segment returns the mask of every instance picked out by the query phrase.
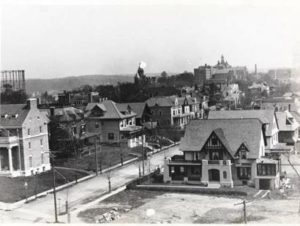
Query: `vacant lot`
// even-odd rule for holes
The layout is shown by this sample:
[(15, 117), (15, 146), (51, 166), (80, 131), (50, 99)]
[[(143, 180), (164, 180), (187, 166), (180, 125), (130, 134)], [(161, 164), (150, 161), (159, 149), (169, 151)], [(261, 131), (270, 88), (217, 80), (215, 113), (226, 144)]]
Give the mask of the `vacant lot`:
[[(228, 197), (219, 197), (195, 194), (173, 193), (166, 193), (149, 191), (133, 190), (127, 190), (101, 202), (92, 208), (82, 212), (78, 216), (83, 222), (90, 223), (95, 223), (99, 216), (113, 210), (118, 213), (118, 218), (108, 222), (115, 223), (243, 223), (243, 216), (242, 205), (234, 205), (240, 203), (243, 199)], [(300, 216), (298, 212), (300, 196), (294, 195), (283, 200), (261, 199), (257, 199), (247, 204), (247, 219), (249, 223), (300, 223)]]
[[(25, 177), (10, 178), (6, 177), (0, 177), (0, 191), (2, 191), (0, 194), (0, 202), (15, 202), (26, 198), (47, 190), (52, 189), (53, 185), (53, 176), (52, 171), (47, 171), (49, 172), (42, 173), (35, 176)], [(66, 183), (67, 181), (70, 182), (75, 180), (85, 176), (89, 174), (82, 172), (76, 172), (72, 170), (57, 169), (58, 173), (56, 175), (56, 186), (58, 186)], [(25, 190), (25, 182), (28, 184), (28, 188)]]

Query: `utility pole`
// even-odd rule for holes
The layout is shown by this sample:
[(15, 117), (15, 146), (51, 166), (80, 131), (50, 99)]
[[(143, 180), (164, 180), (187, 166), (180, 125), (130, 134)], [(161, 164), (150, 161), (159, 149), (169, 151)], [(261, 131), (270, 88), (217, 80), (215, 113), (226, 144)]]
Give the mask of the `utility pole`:
[(57, 207), (56, 192), (56, 181), (55, 174), (54, 159), (53, 161), (52, 167), (53, 181), (53, 189), (54, 205), (55, 221), (55, 223), (59, 223), (58, 220)]
[(96, 172), (96, 176), (98, 176), (98, 163), (97, 148), (97, 135), (94, 137), (96, 138), (95, 141), (95, 158)]
[(235, 204), (233, 205), (241, 205), (242, 203), (243, 207), (243, 213), (244, 223), (247, 224), (247, 215), (246, 202), (247, 204), (246, 200), (243, 200), (243, 202)]
[(145, 173), (144, 158), (145, 158), (144, 147), (144, 129), (141, 131), (143, 131), (142, 136), (142, 174), (144, 177)]
[(247, 213), (246, 206), (246, 202), (244, 199), (243, 203), (244, 217), (244, 223), (247, 224)]

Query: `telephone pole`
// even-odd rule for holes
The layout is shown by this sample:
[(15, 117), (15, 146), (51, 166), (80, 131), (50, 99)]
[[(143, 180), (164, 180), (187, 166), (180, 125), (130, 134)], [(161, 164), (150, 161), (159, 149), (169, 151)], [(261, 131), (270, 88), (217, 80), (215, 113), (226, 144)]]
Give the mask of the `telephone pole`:
[(247, 200), (243, 200), (241, 203), (237, 203), (233, 205), (241, 205), (242, 203), (243, 207), (243, 213), (244, 223), (247, 224), (247, 214), (246, 203), (249, 203), (245, 201)]
[(97, 148), (97, 135), (94, 137), (96, 138), (95, 141), (95, 158), (96, 172), (96, 176), (98, 176), (98, 163)]
[(54, 205), (55, 221), (55, 223), (59, 223), (58, 220), (57, 206), (56, 193), (56, 184), (55, 171), (54, 162), (52, 166), (53, 182), (53, 189)]

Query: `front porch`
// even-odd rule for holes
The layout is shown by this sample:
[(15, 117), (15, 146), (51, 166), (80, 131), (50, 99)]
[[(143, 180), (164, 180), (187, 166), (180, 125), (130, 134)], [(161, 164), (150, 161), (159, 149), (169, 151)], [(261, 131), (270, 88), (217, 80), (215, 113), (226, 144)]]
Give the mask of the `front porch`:
[(14, 136), (9, 136), (11, 137), (0, 137), (0, 176), (6, 176), (13, 177), (22, 175), (21, 166), (21, 154), (18, 141), (18, 138)]
[(212, 184), (217, 184), (228, 187), (233, 187), (233, 184), (231, 168), (232, 164), (231, 165), (231, 160), (204, 160), (186, 161), (178, 156), (174, 157), (172, 160), (168, 159), (165, 160), (164, 182), (178, 183), (193, 184), (203, 184), (207, 185)]

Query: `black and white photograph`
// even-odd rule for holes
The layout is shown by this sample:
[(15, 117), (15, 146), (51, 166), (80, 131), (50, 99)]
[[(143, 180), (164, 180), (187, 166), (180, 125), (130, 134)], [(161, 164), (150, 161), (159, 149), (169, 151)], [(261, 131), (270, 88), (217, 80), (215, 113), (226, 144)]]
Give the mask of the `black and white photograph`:
[(283, 224), (300, 224), (300, 2), (295, 0), (62, 0), (2, 0), (0, 7), (0, 224), (114, 224)]

